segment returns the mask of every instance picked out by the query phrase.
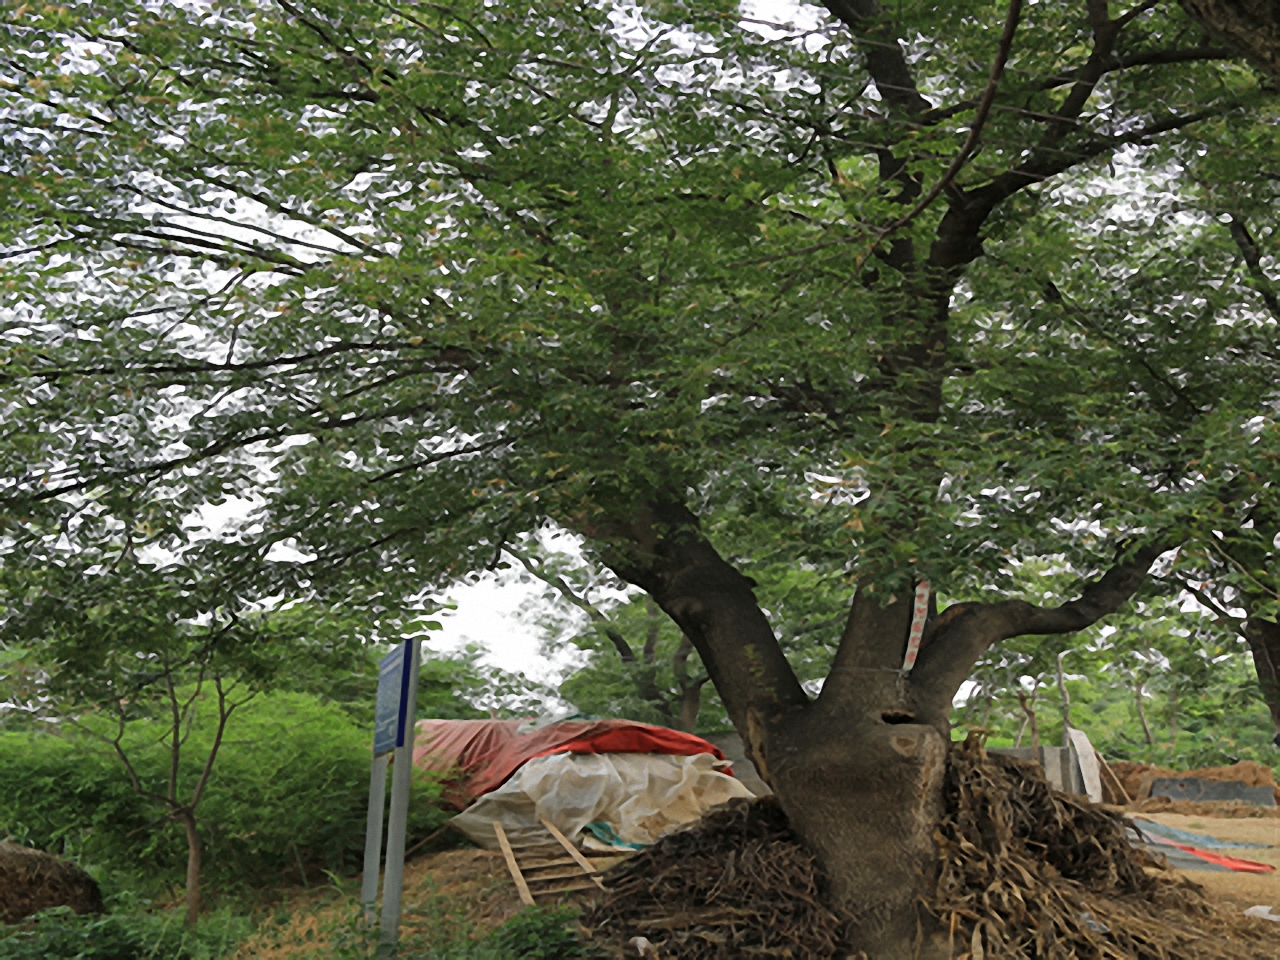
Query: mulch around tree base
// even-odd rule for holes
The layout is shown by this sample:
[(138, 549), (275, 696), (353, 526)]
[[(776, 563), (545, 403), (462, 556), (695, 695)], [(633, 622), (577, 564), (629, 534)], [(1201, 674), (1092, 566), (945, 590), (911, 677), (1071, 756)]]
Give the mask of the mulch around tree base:
[[(1123, 818), (1082, 798), (1053, 791), (1035, 765), (987, 753), (975, 741), (952, 749), (948, 759), (945, 818), (939, 833), (940, 874), (935, 894), (924, 907), (940, 921), (955, 960), (992, 960), (996, 958), (1135, 958), (1148, 960), (1273, 960), (1280, 955), (1280, 924), (1248, 918), (1207, 901), (1200, 887), (1163, 870), (1129, 842)], [(605, 874), (609, 892), (581, 918), (593, 941), (618, 956), (633, 937), (646, 937), (662, 960), (719, 960), (744, 957), (784, 957), (800, 960), (843, 958), (843, 921), (822, 902), (823, 879), (813, 856), (797, 842), (776, 802), (765, 800), (732, 802), (708, 814), (697, 827), (672, 835)]]

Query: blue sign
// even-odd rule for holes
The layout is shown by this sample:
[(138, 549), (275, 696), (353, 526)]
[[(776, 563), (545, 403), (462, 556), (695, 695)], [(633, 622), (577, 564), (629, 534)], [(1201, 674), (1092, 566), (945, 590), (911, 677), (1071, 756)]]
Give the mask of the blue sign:
[(380, 662), (375, 714), (374, 757), (380, 756), (404, 745), (408, 720), (407, 705), (409, 697), (411, 650), (410, 644), (415, 641), (408, 641), (397, 647)]

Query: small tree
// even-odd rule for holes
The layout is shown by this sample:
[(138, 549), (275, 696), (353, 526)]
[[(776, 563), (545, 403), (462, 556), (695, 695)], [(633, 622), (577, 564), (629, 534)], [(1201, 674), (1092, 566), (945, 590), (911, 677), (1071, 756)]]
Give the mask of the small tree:
[[(160, 809), (155, 825), (168, 821), (182, 829), (187, 849), (184, 904), (186, 924), (196, 923), (202, 906), (200, 882), (202, 849), (198, 811), (212, 777), (231, 720), (238, 709), (261, 692), (293, 676), (313, 687), (316, 674), (349, 675), (368, 665), (369, 626), (338, 616), (326, 618), (305, 605), (271, 612), (213, 604), (174, 572), (138, 566), (91, 602), (70, 601), (56, 586), (57, 570), (32, 591), (33, 602), (4, 622), (4, 639), (19, 641), (47, 667), (42, 712), (108, 744), (122, 765), (136, 794)], [(213, 735), (207, 746), (194, 754), (190, 736), (199, 714), (213, 713)], [(152, 761), (158, 745), (165, 758), (158, 767)]]

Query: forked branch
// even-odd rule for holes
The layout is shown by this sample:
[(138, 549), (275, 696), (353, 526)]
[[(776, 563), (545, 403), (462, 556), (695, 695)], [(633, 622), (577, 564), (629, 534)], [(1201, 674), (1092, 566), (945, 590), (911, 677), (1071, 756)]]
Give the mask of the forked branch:
[(977, 145), (978, 140), (989, 115), (1011, 48), (1021, 13), (1022, 0), (1010, 0), (1003, 29), (992, 64), (987, 84), (980, 99), (965, 142), (943, 175), (924, 197), (904, 216), (880, 232), (876, 239), (876, 245), (898, 230), (908, 225), (934, 201), (954, 180)]
[(1086, 586), (1079, 597), (1054, 608), (1045, 608), (1021, 600), (966, 604), (961, 613), (923, 649), (912, 677), (912, 685), (923, 707), (942, 714), (949, 709), (953, 697), (983, 653), (994, 644), (1016, 636), (1072, 633), (1087, 628), (1117, 610), (1132, 598), (1147, 576), (1154, 561), (1172, 546), (1166, 543), (1156, 542), (1121, 554), (1114, 565), (1099, 578)]

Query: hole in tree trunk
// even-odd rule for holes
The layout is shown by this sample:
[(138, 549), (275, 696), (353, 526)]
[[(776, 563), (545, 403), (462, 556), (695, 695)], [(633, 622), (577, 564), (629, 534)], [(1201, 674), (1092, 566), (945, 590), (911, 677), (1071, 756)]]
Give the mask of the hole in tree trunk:
[(904, 724), (915, 723), (915, 715), (908, 712), (900, 710), (886, 710), (881, 716), (883, 721), (888, 724)]

